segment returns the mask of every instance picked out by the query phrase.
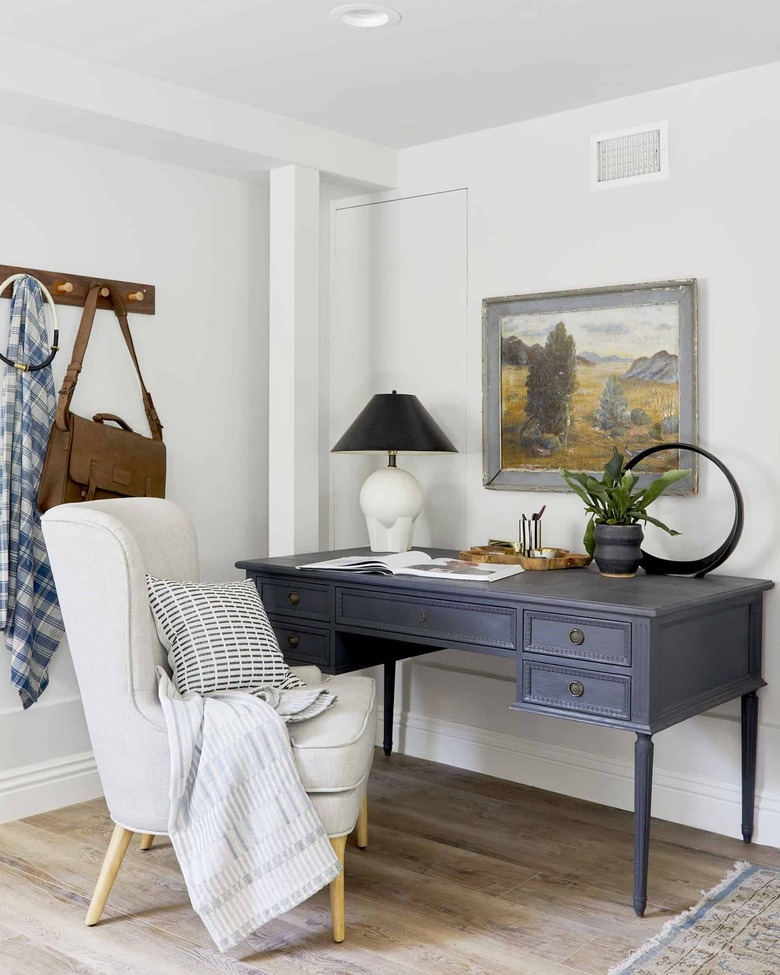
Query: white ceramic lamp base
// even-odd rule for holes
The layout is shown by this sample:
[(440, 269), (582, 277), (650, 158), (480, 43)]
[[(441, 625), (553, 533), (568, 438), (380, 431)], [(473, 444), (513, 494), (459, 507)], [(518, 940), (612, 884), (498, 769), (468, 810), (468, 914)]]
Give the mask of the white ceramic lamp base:
[(405, 470), (395, 467), (386, 467), (371, 474), (363, 484), (360, 494), (360, 504), (367, 523), (371, 552), (397, 552), (408, 551), (412, 546), (414, 523), (423, 507), (423, 492), (416, 478)]

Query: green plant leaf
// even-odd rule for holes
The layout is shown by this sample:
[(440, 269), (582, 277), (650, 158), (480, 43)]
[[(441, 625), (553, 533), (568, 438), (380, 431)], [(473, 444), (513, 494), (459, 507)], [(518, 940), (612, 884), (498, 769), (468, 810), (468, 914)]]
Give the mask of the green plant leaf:
[(586, 478), (585, 486), (586, 490), (594, 497), (598, 498), (604, 502), (608, 502), (610, 497), (610, 488), (591, 476)]
[(624, 473), (617, 486), (615, 494), (616, 498), (619, 502), (622, 513), (627, 511), (631, 503), (631, 490), (633, 486), (633, 478), (631, 472), (629, 471)]
[(645, 489), (643, 499), (643, 508), (645, 508), (667, 489), (670, 485), (686, 477), (691, 473), (690, 469), (684, 470), (675, 469), (666, 472), (659, 476)]
[(644, 510), (640, 507), (632, 504), (625, 513), (625, 519), (624, 524), (635, 524), (644, 518), (645, 514)]
[(562, 476), (568, 485), (580, 498), (586, 505), (591, 504), (591, 500), (586, 490), (578, 482), (579, 479), (574, 475), (567, 471), (561, 471)]
[[(600, 484), (583, 472), (573, 472), (563, 469), (560, 472), (567, 484), (580, 498), (584, 503), (587, 511), (592, 511), (597, 514), (602, 514), (604, 506), (608, 501), (608, 495), (602, 495), (602, 489)], [(589, 482), (593, 482), (597, 489), (594, 493), (591, 489)]]
[(589, 520), (585, 531), (583, 540), (585, 549), (589, 555), (593, 556), (595, 549), (595, 539), (594, 535), (595, 531), (595, 526), (594, 519), (592, 516)]
[(604, 483), (610, 486), (614, 485), (620, 477), (621, 471), (623, 467), (623, 456), (613, 445), (611, 458), (604, 467), (604, 475), (603, 479)]
[(672, 536), (676, 536), (681, 534), (680, 532), (672, 529), (659, 520), (643, 512), (639, 519), (647, 523), (648, 522), (663, 530)]
[(583, 472), (573, 472), (562, 468), (561, 473), (567, 482), (574, 481), (578, 483), (583, 487), (586, 487), (587, 483), (591, 476)]

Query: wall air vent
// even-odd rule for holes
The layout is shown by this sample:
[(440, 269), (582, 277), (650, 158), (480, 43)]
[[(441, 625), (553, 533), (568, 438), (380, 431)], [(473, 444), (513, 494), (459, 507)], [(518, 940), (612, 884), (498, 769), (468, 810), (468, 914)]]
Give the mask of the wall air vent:
[(669, 178), (668, 127), (666, 121), (598, 135), (591, 138), (591, 189), (603, 189)]

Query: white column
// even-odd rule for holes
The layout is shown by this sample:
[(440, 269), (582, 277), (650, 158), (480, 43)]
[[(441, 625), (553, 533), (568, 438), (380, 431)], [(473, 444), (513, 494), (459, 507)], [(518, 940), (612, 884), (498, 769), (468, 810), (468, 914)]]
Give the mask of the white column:
[(316, 551), (319, 546), (319, 444), (318, 440), (319, 374), (319, 171), (291, 164), (270, 171), (270, 304), (269, 327), (269, 552), (271, 556)]

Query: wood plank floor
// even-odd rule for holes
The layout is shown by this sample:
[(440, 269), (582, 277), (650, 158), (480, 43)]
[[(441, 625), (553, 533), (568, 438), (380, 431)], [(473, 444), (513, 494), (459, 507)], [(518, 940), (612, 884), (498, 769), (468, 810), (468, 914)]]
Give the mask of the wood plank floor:
[(87, 929), (82, 921), (112, 827), (103, 802), (95, 800), (0, 827), (0, 974), (7, 975), (200, 975), (207, 972), (243, 975), (555, 975), (601, 975), (724, 876), (737, 858), (780, 867), (780, 851), (654, 820), (647, 917), (638, 920), (631, 909), (632, 863), (632, 817), (629, 813), (398, 755), (388, 759), (378, 752), (370, 787), (370, 846), (359, 852), (351, 839), (346, 859), (347, 941), (335, 946), (330, 939), (327, 890), (260, 930), (238, 949), (220, 956), (191, 908), (169, 840), (160, 838), (150, 852), (140, 852), (136, 839), (127, 855), (100, 926)]

